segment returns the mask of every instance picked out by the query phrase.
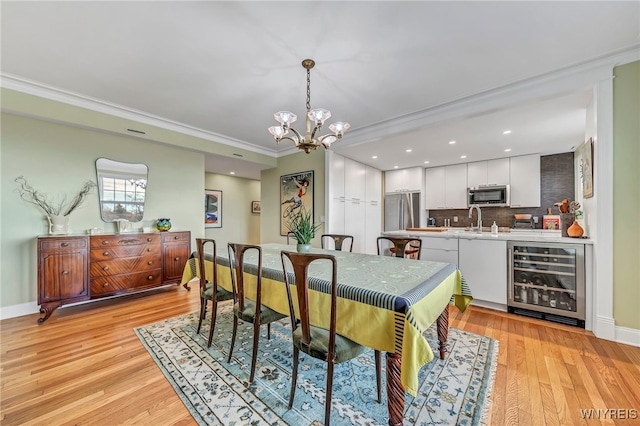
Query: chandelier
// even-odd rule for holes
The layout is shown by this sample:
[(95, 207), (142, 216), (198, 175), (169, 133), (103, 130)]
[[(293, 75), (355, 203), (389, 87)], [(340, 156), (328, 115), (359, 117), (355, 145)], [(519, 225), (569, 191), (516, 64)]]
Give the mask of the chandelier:
[[(342, 138), (343, 134), (350, 128), (350, 124), (346, 122), (335, 122), (330, 125), (329, 129), (332, 133), (316, 137), (325, 121), (331, 116), (331, 111), (321, 108), (315, 109), (311, 109), (310, 102), (310, 70), (314, 67), (315, 63), (312, 59), (306, 59), (302, 61), (302, 65), (307, 71), (306, 113), (306, 131), (303, 137), (296, 129), (289, 126), (298, 119), (296, 115), (288, 111), (281, 111), (274, 114), (274, 118), (282, 125), (278, 126), (273, 126), (268, 129), (278, 144), (284, 139), (292, 141), (297, 148), (308, 153), (320, 146), (328, 150), (331, 144)], [(289, 135), (290, 130), (293, 134)]]

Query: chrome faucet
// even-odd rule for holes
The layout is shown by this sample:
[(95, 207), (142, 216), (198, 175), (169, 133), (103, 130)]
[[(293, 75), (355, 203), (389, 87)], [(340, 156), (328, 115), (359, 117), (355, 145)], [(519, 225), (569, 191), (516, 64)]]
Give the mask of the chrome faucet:
[(482, 233), (482, 227), (481, 210), (479, 206), (474, 204), (473, 206), (472, 204), (469, 210), (469, 218), (472, 218), (473, 209), (475, 208), (477, 211), (478, 218), (477, 227), (477, 233), (480, 234)]

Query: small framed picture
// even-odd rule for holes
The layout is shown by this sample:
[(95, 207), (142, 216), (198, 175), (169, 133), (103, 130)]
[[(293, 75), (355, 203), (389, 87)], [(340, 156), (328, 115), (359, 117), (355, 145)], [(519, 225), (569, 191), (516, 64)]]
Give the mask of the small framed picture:
[(256, 214), (260, 214), (261, 210), (261, 208), (260, 201), (252, 201), (251, 204), (251, 212)]
[(222, 228), (222, 191), (216, 190), (205, 190), (205, 228)]

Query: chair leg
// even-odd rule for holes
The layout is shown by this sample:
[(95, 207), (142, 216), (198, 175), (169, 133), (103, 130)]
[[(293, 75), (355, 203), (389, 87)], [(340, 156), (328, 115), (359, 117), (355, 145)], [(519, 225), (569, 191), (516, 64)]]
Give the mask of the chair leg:
[(327, 383), (326, 390), (325, 413), (325, 426), (330, 426), (330, 417), (332, 397), (332, 391), (333, 375), (334, 365), (332, 361), (328, 361), (327, 370)]
[(238, 318), (237, 318), (234, 313), (234, 319), (232, 337), (231, 344), (227, 361), (229, 363), (231, 360), (233, 350), (236, 336), (238, 322)]
[(270, 334), (270, 323), (267, 323), (267, 337), (269, 341), (271, 339)]
[(375, 359), (376, 375), (377, 389), (378, 399), (378, 403), (382, 403), (382, 395), (381, 372), (381, 353), (379, 350), (375, 350)]
[(250, 376), (249, 383), (253, 383), (255, 372), (255, 368), (257, 357), (259, 340), (260, 328), (260, 324), (254, 324), (253, 347), (252, 353), (251, 370)]
[(294, 346), (293, 359), (293, 367), (291, 381), (290, 399), (289, 402), (288, 409), (292, 409), (294, 399), (297, 381), (298, 369), (299, 354), (299, 350)]
[(203, 319), (205, 314), (204, 314), (206, 307), (206, 303), (207, 303), (205, 299), (201, 298), (200, 300), (201, 302), (201, 306), (199, 318), (199, 321), (196, 334), (197, 333), (198, 335), (200, 332), (201, 327)]
[(208, 340), (207, 347), (211, 347), (212, 339), (215, 327), (217, 312), (217, 303), (215, 302), (213, 303), (211, 321)]

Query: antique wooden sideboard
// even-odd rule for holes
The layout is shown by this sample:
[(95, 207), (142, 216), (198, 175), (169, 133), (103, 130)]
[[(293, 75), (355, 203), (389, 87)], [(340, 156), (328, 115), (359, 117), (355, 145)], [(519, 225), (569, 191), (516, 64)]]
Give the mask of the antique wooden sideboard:
[(38, 301), (41, 313), (46, 314), (37, 321), (42, 324), (59, 306), (90, 300), (138, 292), (169, 284), (180, 284), (183, 270), (191, 251), (191, 236), (189, 231), (177, 232), (112, 234), (44, 236), (38, 237)]

